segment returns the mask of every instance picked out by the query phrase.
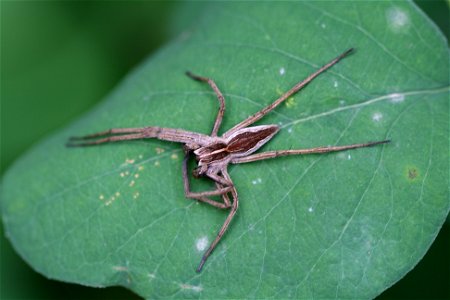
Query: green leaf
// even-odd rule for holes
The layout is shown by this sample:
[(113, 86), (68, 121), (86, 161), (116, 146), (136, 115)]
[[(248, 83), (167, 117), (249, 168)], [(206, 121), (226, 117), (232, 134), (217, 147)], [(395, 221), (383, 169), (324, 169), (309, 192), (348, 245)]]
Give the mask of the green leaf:
[[(4, 224), (9, 238), (22, 257), (39, 272), (50, 278), (93, 286), (123, 285), (145, 297), (220, 298), (373, 298), (397, 281), (416, 265), (432, 243), (449, 211), (448, 179), (448, 91), (448, 50), (445, 40), (436, 28), (412, 3), (396, 2), (367, 3), (220, 3), (211, 5), (197, 24), (140, 66), (99, 106), (79, 120), (36, 146), (10, 169), (3, 180), (1, 205)], [(279, 124), (283, 129), (262, 151), (272, 149), (293, 149), (391, 139), (392, 143), (383, 146), (331, 154), (281, 158), (229, 167), (239, 194), (240, 208), (230, 228), (200, 274), (194, 273), (207, 243), (213, 240), (228, 213), (184, 198), (181, 174), (182, 149), (180, 145), (153, 140), (128, 142), (87, 148), (68, 148), (64, 146), (69, 136), (86, 134), (114, 127), (161, 126), (210, 133), (219, 104), (208, 86), (184, 76), (186, 69), (214, 79), (226, 97), (227, 107), (222, 132), (276, 99), (278, 95), (351, 46), (358, 50), (317, 79), (257, 124)], [(194, 184), (195, 189), (211, 188), (206, 181)]]

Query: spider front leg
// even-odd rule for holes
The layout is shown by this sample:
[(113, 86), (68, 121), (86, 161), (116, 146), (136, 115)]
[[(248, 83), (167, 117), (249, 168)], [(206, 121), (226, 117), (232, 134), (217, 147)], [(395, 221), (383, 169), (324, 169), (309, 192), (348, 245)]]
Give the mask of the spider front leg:
[[(182, 165), (182, 172), (184, 184), (184, 190), (186, 198), (190, 198), (204, 202), (221, 209), (226, 209), (232, 207), (227, 193), (233, 189), (232, 184), (220, 176), (216, 175), (208, 176), (215, 181), (216, 185), (216, 189), (215, 190), (199, 192), (191, 192), (190, 187), (188, 172), (188, 166), (187, 166), (190, 153), (186, 152)], [(221, 203), (208, 198), (208, 196), (222, 196), (224, 203)]]
[[(233, 186), (230, 192), (233, 198), (230, 211), (224, 223), (218, 233), (215, 239), (211, 244), (207, 251), (205, 252), (197, 269), (196, 272), (201, 272), (202, 268), (206, 261), (217, 245), (228, 228), (237, 211), (239, 205), (238, 196), (237, 192), (235, 187)], [(221, 172), (225, 179), (232, 183), (231, 179), (225, 167)], [(228, 196), (224, 193), (224, 199)]]
[(275, 101), (236, 125), (223, 134), (223, 138), (231, 135), (238, 130), (247, 127), (252, 124), (259, 120), (274, 109), (283, 102), (303, 88), (312, 81), (318, 76), (333, 66), (348, 55), (353, 52), (354, 48), (350, 48), (331, 61), (320, 68), (303, 80), (295, 85), (276, 100)]
[(225, 101), (224, 97), (217, 86), (213, 80), (209, 78), (196, 75), (188, 71), (186, 74), (187, 75), (191, 78), (195, 80), (204, 82), (208, 83), (213, 90), (217, 97), (219, 101), (220, 107), (219, 105), (219, 110), (211, 133), (211, 137), (216, 137), (222, 121), (225, 110)]
[[(141, 139), (146, 138), (145, 132), (145, 128), (143, 127), (141, 128), (114, 128), (104, 131), (79, 137), (71, 137), (69, 141), (65, 146), (72, 147), (80, 147), (97, 145), (112, 142), (116, 142), (120, 141)], [(115, 135), (119, 133), (121, 135)]]

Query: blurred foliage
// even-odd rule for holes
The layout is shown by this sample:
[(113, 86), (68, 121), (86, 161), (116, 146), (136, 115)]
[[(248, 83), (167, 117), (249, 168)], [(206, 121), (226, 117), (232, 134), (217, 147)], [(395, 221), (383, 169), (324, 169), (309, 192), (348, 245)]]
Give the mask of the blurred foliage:
[(166, 23), (173, 4), (158, 2), (136, 2), (128, 4), (115, 2), (105, 4), (98, 2), (2, 2), (2, 48), (1, 85), (2, 113), (1, 117), (2, 137), (2, 149), (1, 169), (3, 173), (10, 163), (32, 144), (51, 131), (67, 123), (97, 102), (134, 66), (168, 39), (167, 29), (160, 25)]
[[(74, 119), (104, 97), (127, 72), (168, 40), (182, 32), (184, 26), (194, 19), (202, 10), (203, 3), (188, 4), (173, 2), (27, 2), (1, 1), (1, 95), (1, 140), (0, 149), (1, 157), (0, 168), (2, 175), (10, 164), (33, 144), (49, 133)], [(121, 288), (94, 289), (48, 280), (33, 271), (14, 253), (8, 241), (2, 238), (1, 245), (1, 299), (73, 299), (86, 298), (133, 299), (135, 295)], [(449, 298), (449, 227), (447, 223), (427, 254), (414, 270), (398, 283), (381, 295), (381, 299), (406, 298), (410, 299), (429, 298)], [(444, 1), (418, 1), (417, 3), (449, 38), (448, 4)]]

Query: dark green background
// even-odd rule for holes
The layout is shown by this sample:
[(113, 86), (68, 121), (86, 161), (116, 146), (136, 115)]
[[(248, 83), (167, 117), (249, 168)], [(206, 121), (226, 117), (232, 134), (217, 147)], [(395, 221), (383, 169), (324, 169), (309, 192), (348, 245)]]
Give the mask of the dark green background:
[[(161, 45), (180, 34), (202, 10), (205, 3), (184, 4), (176, 2), (135, 2), (131, 3), (119, 2), (25, 2), (1, 1), (1, 173), (29, 147), (54, 130), (72, 121), (99, 101), (136, 65)], [(87, 299), (97, 298), (128, 299), (138, 297), (122, 288), (93, 289), (48, 280), (33, 271), (15, 254), (8, 241), (2, 237), (1, 244), (1, 299)], [(447, 222), (428, 253), (413, 271), (378, 298), (384, 299), (395, 298), (415, 299), (450, 298), (450, 263), (449, 259), (450, 229)], [(449, 34), (448, 5), (443, 1), (417, 2), (444, 32), (448, 39)]]

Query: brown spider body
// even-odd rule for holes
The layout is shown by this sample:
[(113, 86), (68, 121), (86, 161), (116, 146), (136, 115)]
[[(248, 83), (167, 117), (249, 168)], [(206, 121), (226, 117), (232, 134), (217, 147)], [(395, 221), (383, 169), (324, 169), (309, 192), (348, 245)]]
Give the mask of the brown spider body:
[(256, 151), (266, 143), (279, 131), (279, 127), (276, 125), (263, 125), (259, 126), (247, 127), (237, 131), (226, 138), (218, 138), (207, 145), (194, 150), (195, 157), (198, 162), (198, 166), (194, 174), (195, 176), (199, 176), (212, 173), (216, 174), (227, 165), (231, 162), (232, 163), (234, 158), (243, 157), (247, 156)]

